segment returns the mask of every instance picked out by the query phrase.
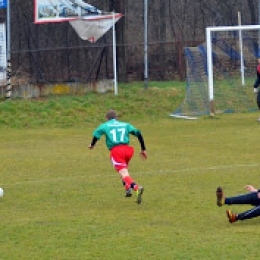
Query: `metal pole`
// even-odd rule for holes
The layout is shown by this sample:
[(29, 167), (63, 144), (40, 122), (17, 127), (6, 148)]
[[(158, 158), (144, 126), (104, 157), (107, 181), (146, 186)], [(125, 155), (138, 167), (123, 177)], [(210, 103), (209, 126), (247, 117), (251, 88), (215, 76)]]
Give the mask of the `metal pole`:
[(10, 6), (10, 0), (7, 0), (7, 77), (6, 94), (6, 100), (8, 100), (11, 98), (12, 94), (11, 76), (11, 24), (10, 19), (11, 21)]
[(148, 0), (144, 0), (144, 64), (145, 68), (144, 73), (144, 86), (147, 90), (148, 86), (148, 20)]
[[(239, 30), (239, 39), (240, 53), (241, 69), (241, 75), (242, 85), (246, 84), (245, 83), (244, 76), (244, 71), (245, 69), (244, 64), (243, 49), (243, 41), (242, 32), (243, 31)], [(239, 11), (238, 14), (238, 25), (241, 26), (241, 15)]]
[(117, 60), (116, 55), (117, 57), (116, 52), (116, 38), (115, 21), (115, 11), (113, 11), (113, 60), (114, 76), (114, 94), (116, 95), (118, 94), (118, 90), (117, 73)]
[(206, 33), (207, 51), (207, 59), (208, 77), (209, 99), (210, 111), (210, 115), (213, 116), (214, 116), (215, 112), (214, 103), (214, 98), (213, 79), (213, 62), (212, 51), (212, 47), (211, 43), (212, 41), (212, 37), (211, 32), (209, 28), (206, 28)]

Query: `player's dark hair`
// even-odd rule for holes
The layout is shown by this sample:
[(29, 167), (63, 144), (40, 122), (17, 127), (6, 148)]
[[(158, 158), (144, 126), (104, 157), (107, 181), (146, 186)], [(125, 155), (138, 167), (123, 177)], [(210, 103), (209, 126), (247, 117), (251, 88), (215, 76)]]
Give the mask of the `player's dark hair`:
[(106, 117), (108, 120), (115, 119), (117, 118), (117, 114), (116, 111), (111, 109), (112, 110), (110, 110), (106, 113)]

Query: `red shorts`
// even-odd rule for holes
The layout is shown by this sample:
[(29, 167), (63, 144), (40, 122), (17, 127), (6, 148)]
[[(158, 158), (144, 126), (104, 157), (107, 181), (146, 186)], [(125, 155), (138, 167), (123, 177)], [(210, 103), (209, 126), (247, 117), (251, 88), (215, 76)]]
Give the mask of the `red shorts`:
[(116, 171), (120, 171), (122, 169), (126, 169), (128, 168), (128, 164), (134, 154), (134, 148), (130, 146), (126, 145), (120, 145), (113, 147), (110, 151), (110, 158), (113, 165), (116, 170)]

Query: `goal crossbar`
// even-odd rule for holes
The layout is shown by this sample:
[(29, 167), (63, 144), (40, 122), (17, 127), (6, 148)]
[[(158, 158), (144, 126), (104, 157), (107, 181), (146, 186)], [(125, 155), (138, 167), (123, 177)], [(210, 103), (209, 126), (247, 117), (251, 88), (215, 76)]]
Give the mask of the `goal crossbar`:
[(260, 30), (260, 25), (239, 25), (237, 26), (227, 26), (211, 27), (207, 27), (206, 29), (206, 33), (207, 53), (207, 62), (208, 82), (209, 99), (210, 105), (210, 111), (211, 115), (214, 115), (215, 111), (214, 106), (214, 95), (213, 76), (213, 66), (212, 47), (212, 32), (229, 31), (240, 31), (240, 32), (244, 30)]

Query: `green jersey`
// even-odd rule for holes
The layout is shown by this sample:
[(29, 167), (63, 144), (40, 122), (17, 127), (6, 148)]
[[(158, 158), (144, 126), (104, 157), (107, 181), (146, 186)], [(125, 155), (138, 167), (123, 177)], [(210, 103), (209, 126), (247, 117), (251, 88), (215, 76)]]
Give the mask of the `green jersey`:
[(121, 122), (115, 119), (112, 119), (102, 124), (93, 132), (93, 136), (95, 137), (99, 140), (104, 133), (106, 137), (106, 144), (109, 150), (115, 146), (122, 144), (129, 144), (130, 140), (129, 136), (130, 134), (138, 137), (138, 133), (141, 134), (140, 130), (136, 129), (135, 127), (130, 124), (125, 122)]

